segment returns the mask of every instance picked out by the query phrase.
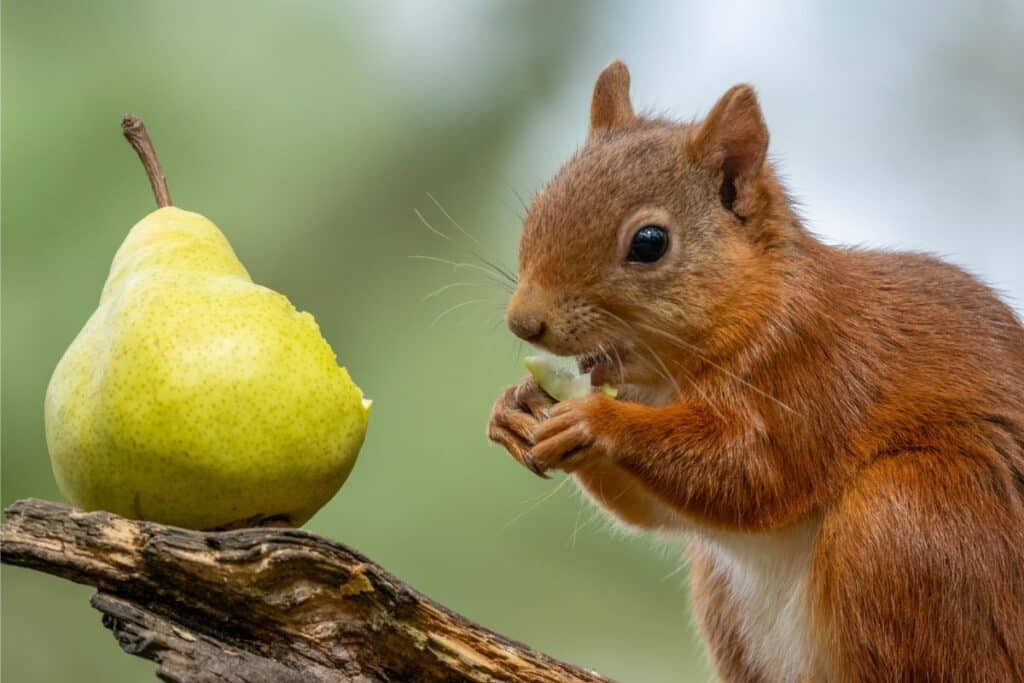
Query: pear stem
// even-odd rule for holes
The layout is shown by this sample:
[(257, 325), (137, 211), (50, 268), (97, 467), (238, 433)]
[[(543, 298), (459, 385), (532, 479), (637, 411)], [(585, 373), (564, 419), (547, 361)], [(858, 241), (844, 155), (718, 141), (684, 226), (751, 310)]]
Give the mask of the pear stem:
[(138, 155), (144, 167), (152, 188), (158, 207), (173, 206), (165, 176), (156, 154), (155, 148), (142, 120), (131, 114), (126, 114), (122, 120), (122, 132)]

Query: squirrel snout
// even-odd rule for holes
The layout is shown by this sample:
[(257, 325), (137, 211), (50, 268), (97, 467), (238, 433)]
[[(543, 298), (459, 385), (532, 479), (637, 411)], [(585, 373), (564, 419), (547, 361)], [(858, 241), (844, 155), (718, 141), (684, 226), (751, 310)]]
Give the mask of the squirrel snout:
[(534, 342), (542, 337), (546, 328), (545, 322), (537, 316), (530, 314), (515, 316), (509, 313), (508, 320), (508, 326), (513, 333), (525, 341), (530, 342)]
[(508, 327), (517, 336), (525, 341), (532, 343), (537, 342), (544, 336), (548, 328), (545, 320), (549, 302), (543, 291), (529, 283), (520, 282), (509, 301), (506, 316)]

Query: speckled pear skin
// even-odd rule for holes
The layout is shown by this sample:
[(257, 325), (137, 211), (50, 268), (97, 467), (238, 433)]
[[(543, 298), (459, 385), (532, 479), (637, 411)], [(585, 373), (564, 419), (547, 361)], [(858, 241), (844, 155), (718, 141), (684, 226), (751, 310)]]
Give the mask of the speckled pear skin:
[(75, 506), (196, 529), (208, 529), (256, 517), (285, 516), (295, 526), (305, 522), (338, 491), (353, 467), (367, 428), (369, 405), (335, 357), (310, 313), (297, 312), (285, 296), (254, 283), (219, 229), (203, 216), (168, 206), (152, 213), (135, 225), (116, 254), (99, 305), (59, 363), (51, 379), (45, 401), (46, 438), (58, 486)]

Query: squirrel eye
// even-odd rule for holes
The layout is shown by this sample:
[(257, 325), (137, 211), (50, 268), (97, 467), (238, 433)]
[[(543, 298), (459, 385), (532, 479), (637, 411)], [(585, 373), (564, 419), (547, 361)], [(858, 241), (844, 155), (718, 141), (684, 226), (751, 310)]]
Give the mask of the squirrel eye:
[(628, 262), (649, 263), (657, 261), (666, 253), (668, 245), (668, 233), (664, 228), (654, 225), (647, 225), (640, 228), (633, 236), (627, 257)]

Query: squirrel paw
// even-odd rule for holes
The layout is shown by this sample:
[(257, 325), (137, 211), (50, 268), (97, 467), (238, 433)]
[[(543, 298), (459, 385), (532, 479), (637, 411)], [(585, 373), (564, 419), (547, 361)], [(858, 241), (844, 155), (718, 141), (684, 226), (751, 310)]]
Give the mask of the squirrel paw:
[(532, 434), (537, 427), (546, 410), (554, 405), (553, 400), (544, 393), (532, 378), (527, 378), (519, 384), (506, 389), (493, 406), (487, 429), (487, 435), (490, 440), (504, 447), (516, 460), (539, 476), (548, 478), (529, 456), (529, 449), (533, 445)]
[(557, 404), (548, 410), (546, 419), (538, 423), (532, 434), (533, 445), (526, 455), (526, 460), (532, 460), (541, 473), (551, 469), (560, 469), (570, 473), (580, 466), (609, 458), (611, 451), (607, 439), (602, 437), (606, 423), (601, 417), (612, 400), (598, 393), (586, 397), (568, 400)]

